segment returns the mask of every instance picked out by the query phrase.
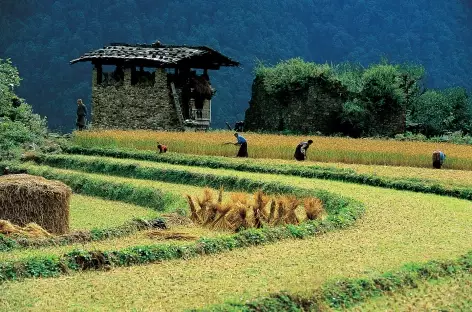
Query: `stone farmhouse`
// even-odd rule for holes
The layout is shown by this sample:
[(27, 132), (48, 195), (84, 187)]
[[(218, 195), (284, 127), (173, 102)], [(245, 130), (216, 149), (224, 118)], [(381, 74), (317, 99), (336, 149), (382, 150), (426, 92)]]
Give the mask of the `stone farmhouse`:
[(80, 62), (89, 62), (93, 63), (92, 82), (92, 128), (97, 129), (141, 129), (164, 130), (204, 130), (209, 128), (211, 121), (211, 99), (215, 92), (210, 83), (208, 70), (218, 70), (222, 66), (239, 66), (239, 63), (210, 48), (202, 46), (198, 47), (163, 45), (157, 42), (151, 45), (133, 45), (116, 43), (88, 53), (69, 62), (73, 64)]

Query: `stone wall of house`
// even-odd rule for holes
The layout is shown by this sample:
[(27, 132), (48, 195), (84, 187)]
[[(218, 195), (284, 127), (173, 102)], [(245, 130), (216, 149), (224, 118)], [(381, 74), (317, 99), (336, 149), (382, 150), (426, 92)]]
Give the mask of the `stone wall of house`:
[(179, 121), (170, 89), (167, 82), (167, 74), (162, 70), (156, 70), (155, 75), (155, 83), (151, 86), (148, 84), (131, 84), (131, 69), (125, 69), (123, 83), (112, 86), (108, 85), (102, 85), (97, 83), (97, 73), (95, 68), (93, 72), (92, 91), (92, 127), (95, 129), (141, 129), (164, 130), (182, 130), (183, 126)]
[(251, 131), (281, 131), (286, 130), (303, 133), (312, 133), (319, 131), (325, 134), (329, 134), (336, 131), (336, 127), (339, 123), (338, 119), (347, 96), (346, 90), (340, 85), (329, 85), (321, 79), (311, 81), (307, 87), (281, 94), (268, 94), (264, 87), (263, 82), (260, 78), (256, 78), (253, 84), (252, 93), (252, 97), (245, 115), (245, 129)]

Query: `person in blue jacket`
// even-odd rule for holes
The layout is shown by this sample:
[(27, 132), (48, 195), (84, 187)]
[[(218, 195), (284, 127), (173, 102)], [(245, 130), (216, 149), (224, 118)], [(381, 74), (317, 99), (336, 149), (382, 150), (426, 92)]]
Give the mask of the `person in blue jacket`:
[(248, 157), (247, 141), (246, 140), (244, 137), (237, 133), (235, 133), (234, 136), (236, 137), (237, 141), (234, 145), (239, 145), (240, 147), (238, 152), (237, 157)]
[(433, 164), (433, 168), (437, 169), (441, 169), (441, 167), (443, 164), (445, 160), (446, 156), (442, 151), (436, 150), (438, 151), (434, 151), (432, 157)]

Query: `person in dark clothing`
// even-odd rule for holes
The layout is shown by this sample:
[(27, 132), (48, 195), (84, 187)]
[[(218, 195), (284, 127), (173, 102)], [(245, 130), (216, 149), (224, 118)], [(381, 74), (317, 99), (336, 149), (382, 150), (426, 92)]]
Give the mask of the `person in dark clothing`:
[(304, 161), (306, 158), (306, 152), (309, 147), (313, 142), (312, 140), (308, 140), (307, 142), (302, 142), (297, 145), (294, 156), (296, 160), (300, 161)]
[(237, 157), (248, 157), (247, 143), (246, 139), (237, 133), (235, 133), (234, 136), (236, 137), (237, 141), (234, 145), (239, 145), (240, 147), (238, 152)]
[(432, 156), (433, 168), (437, 169), (441, 169), (442, 166), (446, 157), (446, 155), (441, 151), (435, 151)]
[(166, 153), (167, 151), (167, 147), (164, 145), (157, 143), (157, 147), (159, 151), (159, 153)]
[(235, 125), (234, 130), (238, 132), (243, 132), (244, 130), (244, 121), (239, 121), (235, 123)]
[(77, 108), (77, 118), (76, 125), (79, 131), (81, 131), (85, 128), (86, 124), (86, 120), (87, 112), (86, 106), (83, 103), (81, 99), (78, 99), (77, 102), (78, 107)]

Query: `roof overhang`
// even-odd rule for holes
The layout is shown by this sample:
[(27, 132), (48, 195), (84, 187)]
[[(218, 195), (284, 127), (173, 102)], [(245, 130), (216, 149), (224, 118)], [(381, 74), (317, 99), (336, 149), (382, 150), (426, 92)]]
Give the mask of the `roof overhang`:
[(222, 66), (239, 66), (239, 63), (210, 48), (203, 46), (194, 47), (188, 46), (181, 46), (149, 45), (132, 45), (115, 43), (100, 49), (87, 53), (80, 57), (71, 61), (70, 64), (74, 64), (80, 62), (91, 62), (97, 65), (111, 65), (138, 66), (160, 68), (186, 68), (209, 69), (218, 69)]

